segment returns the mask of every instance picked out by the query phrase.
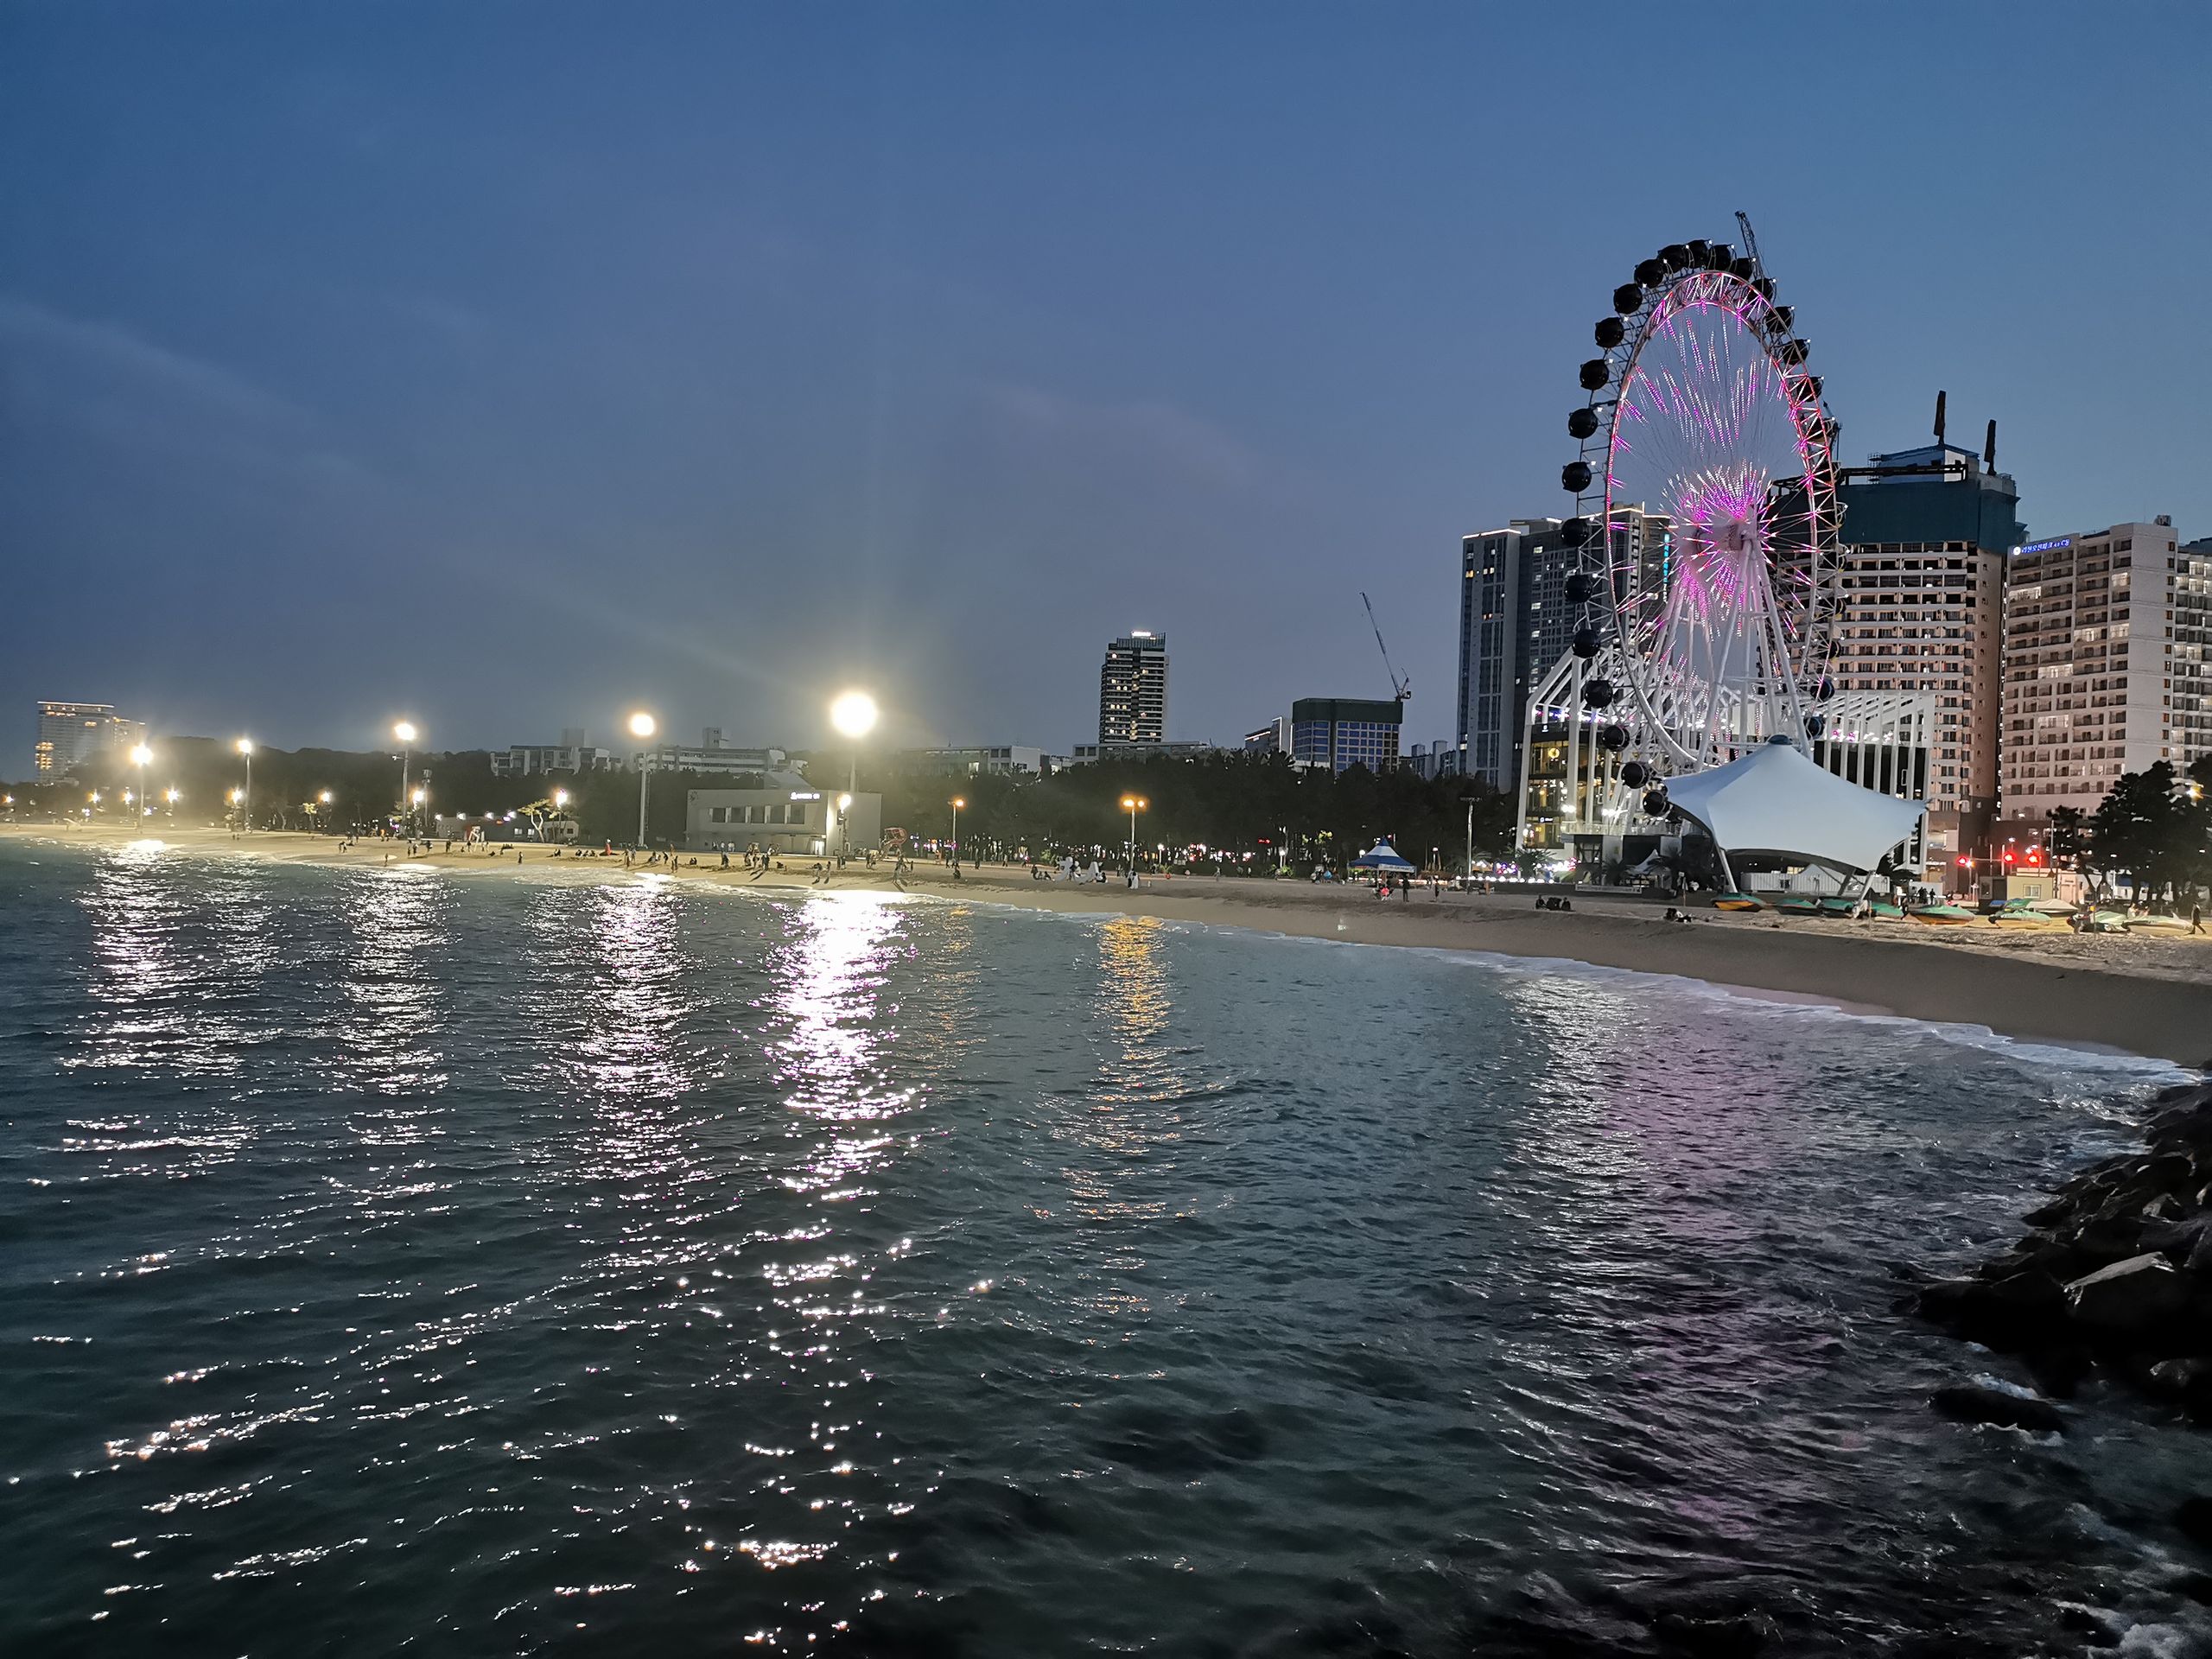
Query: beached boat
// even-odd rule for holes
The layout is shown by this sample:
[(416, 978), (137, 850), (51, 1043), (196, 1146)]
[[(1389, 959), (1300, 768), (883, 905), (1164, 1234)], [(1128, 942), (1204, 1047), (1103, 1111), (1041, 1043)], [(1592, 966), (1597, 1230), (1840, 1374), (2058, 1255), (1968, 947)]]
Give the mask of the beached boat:
[(1820, 912), (1824, 917), (1847, 918), (1856, 913), (1860, 900), (1840, 897), (1830, 897), (1820, 900)]
[(1871, 902), (1868, 907), (1872, 917), (1878, 919), (1902, 919), (1906, 912), (1903, 907), (1893, 903), (1878, 899)]
[(2190, 925), (2186, 919), (2172, 915), (2145, 915), (2126, 917), (2124, 925), (2129, 932), (2139, 931), (2187, 933)]
[(2037, 912), (2031, 909), (2015, 906), (2008, 908), (1989, 918), (1993, 925), (2011, 929), (2048, 931), (2070, 931), (2070, 925), (2067, 918)]
[(1802, 896), (1786, 896), (1775, 900), (1773, 907), (1781, 914), (1818, 918), (1822, 912), (1821, 901), (1816, 899)]
[(1761, 900), (1750, 894), (1740, 893), (1726, 893), (1717, 895), (1711, 903), (1718, 910), (1737, 912), (1754, 912), (1765, 908)]
[(1927, 925), (1947, 926), (1970, 924), (1980, 919), (1974, 911), (1956, 906), (1936, 905), (1913, 908), (1909, 913), (1912, 920)]
[(2126, 913), (2110, 910), (2097, 910), (2091, 914), (2089, 924), (2094, 930), (2104, 931), (2124, 931), (2130, 918)]

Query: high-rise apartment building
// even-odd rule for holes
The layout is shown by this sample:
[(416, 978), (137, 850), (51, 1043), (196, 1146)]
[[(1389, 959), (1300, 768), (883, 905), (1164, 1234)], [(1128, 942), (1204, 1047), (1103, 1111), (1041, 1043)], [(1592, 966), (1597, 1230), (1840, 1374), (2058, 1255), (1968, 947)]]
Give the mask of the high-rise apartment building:
[(128, 749), (146, 741), (146, 724), (119, 716), (113, 705), (47, 701), (36, 704), (38, 732), (34, 748), (33, 770), (41, 776), (59, 776), (105, 752)]
[[(1532, 518), (1463, 537), (1458, 723), (1462, 771), (1503, 790), (1515, 789), (1521, 779), (1531, 691), (1569, 649), (1582, 607), (1567, 599), (1566, 582), (1582, 556), (1563, 542), (1559, 518)], [(1670, 543), (1670, 521), (1664, 516), (1624, 506), (1612, 517), (1607, 559), (1610, 568), (1621, 573), (1633, 563), (1664, 560)], [(1663, 572), (1647, 571), (1647, 580), (1663, 580)]]
[(2164, 760), (2178, 765), (2212, 749), (2212, 686), (2205, 677), (2205, 649), (2212, 640), (2212, 548), (2180, 550), (2171, 522), (2163, 520), (2037, 540), (2018, 547), (2008, 563), (2005, 608), (2004, 806), (2006, 820), (2045, 821), (2058, 806), (2092, 812), (2119, 777)]
[(2024, 537), (2014, 480), (1993, 469), (1993, 432), (1983, 455), (1945, 442), (1872, 457), (1868, 466), (1847, 469), (1840, 491), (1843, 518), (1840, 602), (1832, 675), (1841, 693), (1931, 693), (1936, 701), (1925, 785), (1929, 867), (1944, 867), (1984, 836), (1997, 811), (2005, 569), (2007, 551)]
[(1140, 629), (1109, 643), (1102, 669), (1099, 709), (1099, 745), (1102, 750), (1161, 744), (1165, 739), (1168, 682), (1168, 661), (1166, 637)]

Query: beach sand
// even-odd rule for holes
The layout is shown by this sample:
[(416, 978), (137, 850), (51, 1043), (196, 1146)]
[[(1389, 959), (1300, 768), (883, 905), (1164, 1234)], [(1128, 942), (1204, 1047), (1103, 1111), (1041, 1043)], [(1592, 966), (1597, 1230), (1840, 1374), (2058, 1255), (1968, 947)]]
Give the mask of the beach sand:
[[(1936, 1022), (1978, 1026), (2014, 1038), (2125, 1051), (2200, 1068), (2212, 1064), (2212, 938), (2173, 936), (2076, 937), (2066, 932), (2016, 932), (1980, 924), (1939, 930), (1912, 923), (1789, 918), (1692, 910), (1693, 925), (1662, 921), (1662, 906), (1633, 899), (1578, 895), (1572, 913), (1536, 911), (1532, 896), (1445, 893), (1381, 901), (1366, 887), (1200, 875), (1147, 878), (1143, 887), (1034, 880), (1023, 868), (969, 867), (957, 882), (939, 865), (911, 871), (900, 890), (1065, 912), (1120, 912), (1356, 943), (1481, 951), (1690, 977), (1745, 990)], [(363, 842), (347, 852), (333, 837), (163, 826), (146, 836), (181, 853), (366, 868), (412, 865), (504, 880), (668, 879), (753, 887), (890, 891), (895, 887), (887, 866), (817, 874), (811, 860), (786, 856), (784, 869), (757, 876), (702, 854), (699, 868), (624, 867), (619, 858), (579, 858), (537, 845), (408, 856), (403, 845)], [(139, 838), (128, 830), (51, 825), (0, 825), (0, 834), (62, 845), (120, 845)]]

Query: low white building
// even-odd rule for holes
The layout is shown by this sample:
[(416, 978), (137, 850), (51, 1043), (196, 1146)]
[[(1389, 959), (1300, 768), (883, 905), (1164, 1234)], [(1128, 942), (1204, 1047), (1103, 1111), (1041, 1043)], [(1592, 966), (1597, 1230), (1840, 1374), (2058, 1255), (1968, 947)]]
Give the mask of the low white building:
[[(842, 849), (856, 855), (879, 846), (882, 839), (882, 797), (876, 793), (847, 796), (842, 791), (798, 788), (688, 791), (684, 847), (689, 852), (760, 851), (785, 855), (834, 856)], [(839, 802), (849, 800), (849, 807), (841, 814)]]

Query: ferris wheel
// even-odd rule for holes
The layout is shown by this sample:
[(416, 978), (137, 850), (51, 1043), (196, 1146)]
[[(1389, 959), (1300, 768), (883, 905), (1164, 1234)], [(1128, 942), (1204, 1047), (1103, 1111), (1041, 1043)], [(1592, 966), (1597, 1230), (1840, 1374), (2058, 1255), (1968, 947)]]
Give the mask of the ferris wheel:
[(1821, 379), (1804, 368), (1809, 348), (1763, 266), (1748, 220), (1738, 213), (1745, 249), (1698, 240), (1665, 246), (1637, 265), (1593, 332), (1600, 354), (1580, 365), (1587, 404), (1571, 411), (1567, 429), (1582, 448), (1560, 479), (1577, 503), (1561, 533), (1577, 554), (1566, 591), (1580, 609), (1573, 641), (1581, 703), (1615, 781), (1643, 795), (1646, 815), (1664, 815), (1666, 776), (1717, 766), (1775, 737), (1808, 743), (1822, 733), (1840, 596), (1835, 424), (1823, 401)]

